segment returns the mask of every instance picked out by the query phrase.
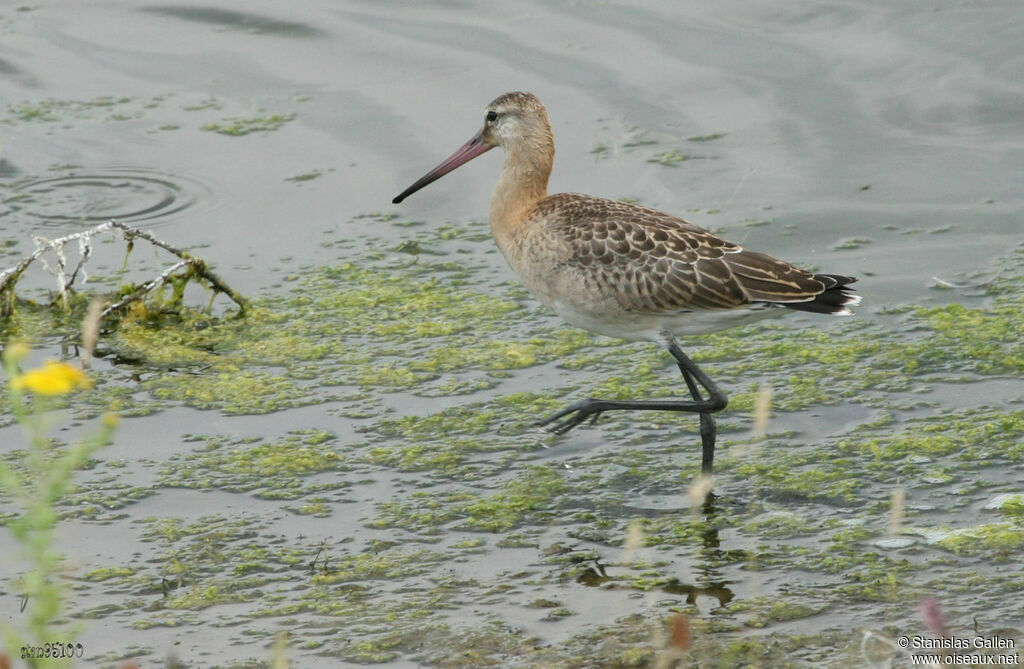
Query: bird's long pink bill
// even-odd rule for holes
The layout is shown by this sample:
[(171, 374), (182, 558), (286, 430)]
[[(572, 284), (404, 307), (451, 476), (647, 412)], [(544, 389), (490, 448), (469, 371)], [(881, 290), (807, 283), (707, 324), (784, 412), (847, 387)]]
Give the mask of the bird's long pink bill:
[(481, 131), (443, 162), (414, 183), (399, 195), (393, 199), (393, 203), (397, 204), (401, 202), (408, 196), (476, 157), (494, 147), (485, 143)]

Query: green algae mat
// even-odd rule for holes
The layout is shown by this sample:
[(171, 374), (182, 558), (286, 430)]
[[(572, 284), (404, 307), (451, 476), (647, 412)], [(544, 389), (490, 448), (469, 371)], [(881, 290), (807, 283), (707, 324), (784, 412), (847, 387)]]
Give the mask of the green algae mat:
[[(1024, 583), (1018, 557), (1024, 548), (1024, 414), (1018, 381), (1024, 369), (1024, 251), (1003, 259), (998, 280), (935, 307), (873, 305), (869, 279), (858, 285), (866, 301), (856, 319), (791, 318), (686, 341), (683, 346), (731, 396), (721, 420), (714, 497), (704, 502), (687, 494), (700, 472), (697, 421), (669, 414), (607, 415), (596, 425), (559, 440), (536, 429), (532, 422), (578, 397), (657, 398), (683, 393), (670, 358), (654, 346), (625, 344), (563, 327), (514, 284), (496, 281), (485, 224), (431, 229), (379, 217), (404, 241), (339, 236), (326, 244), (345, 258), (334, 265), (296, 267), (275, 290), (254, 296), (246, 318), (189, 308), (134, 314), (101, 335), (91, 389), (54, 401), (56, 450), (102, 413), (113, 410), (124, 418), (111, 447), (98, 451), (57, 506), (61, 521), (81, 536), (103, 537), (104, 550), (67, 556), (67, 620), (84, 621), (82, 639), (96, 626), (121, 629), (133, 640), (216, 631), (254, 659), (224, 666), (269, 666), (274, 638), (287, 631), (286, 654), (371, 663), (405, 660), (436, 666), (702, 666), (861, 666), (901, 654), (878, 640), (928, 632), (918, 606), (935, 599), (960, 632), (1017, 635), (1000, 629)], [(25, 304), (4, 325), (6, 336), (52, 352), (80, 321), (77, 303), (70, 314)], [(155, 652), (143, 642), (91, 658), (100, 666)], [(665, 629), (681, 613), (689, 630), (682, 655)], [(763, 435), (755, 429), (755, 405), (770, 396), (770, 414)], [(217, 655), (191, 657), (186, 644), (178, 659), (215, 665)], [(15, 448), (1, 456), (16, 469), (27, 451)]]

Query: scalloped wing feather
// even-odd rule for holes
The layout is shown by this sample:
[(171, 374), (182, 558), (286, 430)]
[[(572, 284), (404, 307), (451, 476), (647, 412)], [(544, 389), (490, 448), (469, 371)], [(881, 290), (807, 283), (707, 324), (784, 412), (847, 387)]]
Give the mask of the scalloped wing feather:
[[(645, 207), (577, 194), (565, 193), (548, 197), (538, 203), (529, 216), (546, 219), (545, 234), (556, 238), (553, 247), (564, 249), (559, 262), (578, 271), (590, 286), (613, 298), (625, 310), (638, 313), (663, 314), (692, 310), (736, 309), (755, 303), (790, 304), (812, 302), (821, 294), (853, 282), (850, 277), (812, 274), (765, 254), (748, 251), (682, 219)], [(841, 307), (847, 294), (843, 293), (834, 301)]]

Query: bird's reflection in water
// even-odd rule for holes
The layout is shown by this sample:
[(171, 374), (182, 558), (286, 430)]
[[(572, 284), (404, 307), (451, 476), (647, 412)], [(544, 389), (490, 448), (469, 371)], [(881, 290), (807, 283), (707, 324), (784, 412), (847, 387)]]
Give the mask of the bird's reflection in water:
[[(708, 596), (718, 601), (718, 606), (724, 606), (735, 598), (735, 593), (728, 587), (732, 582), (725, 579), (722, 569), (723, 565), (744, 560), (746, 555), (742, 550), (729, 551), (722, 549), (718, 529), (714, 521), (721, 508), (716, 505), (716, 496), (709, 492), (700, 508), (705, 527), (701, 534), (701, 546), (698, 552), (694, 583), (688, 583), (674, 577), (660, 587), (664, 592), (675, 595), (685, 595), (687, 604), (696, 604), (698, 596)], [(577, 582), (586, 586), (595, 587), (614, 580), (614, 576), (609, 576), (605, 567), (599, 560), (594, 560), (593, 565), (585, 568), (577, 577)]]
[(608, 581), (612, 580), (612, 577), (608, 576), (605, 568), (599, 559), (594, 561), (594, 566), (586, 567), (577, 577), (577, 582), (583, 585), (591, 587), (599, 586)]

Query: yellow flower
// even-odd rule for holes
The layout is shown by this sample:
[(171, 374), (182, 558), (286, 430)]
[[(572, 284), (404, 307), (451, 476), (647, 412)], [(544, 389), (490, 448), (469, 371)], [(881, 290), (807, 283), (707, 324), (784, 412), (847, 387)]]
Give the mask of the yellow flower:
[(69, 393), (78, 388), (86, 388), (91, 387), (92, 383), (80, 368), (63, 362), (51, 361), (46, 362), (42, 367), (29, 371), (12, 379), (11, 383), (13, 388), (20, 390), (29, 390), (36, 393), (46, 395), (61, 395)]

